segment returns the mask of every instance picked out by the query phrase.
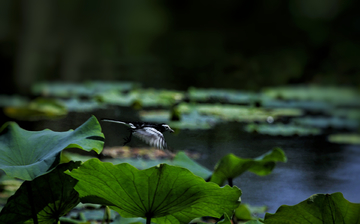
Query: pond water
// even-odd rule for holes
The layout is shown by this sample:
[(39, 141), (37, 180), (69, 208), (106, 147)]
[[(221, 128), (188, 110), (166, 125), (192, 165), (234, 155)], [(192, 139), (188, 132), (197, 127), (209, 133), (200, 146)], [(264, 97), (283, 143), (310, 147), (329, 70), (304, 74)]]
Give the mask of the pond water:
[[(320, 193), (327, 193), (342, 192), (348, 201), (360, 203), (360, 147), (329, 143), (326, 134), (314, 137), (277, 137), (244, 132), (244, 124), (233, 122), (219, 124), (208, 130), (178, 130), (175, 134), (165, 133), (168, 145), (175, 150), (189, 150), (199, 152), (202, 156), (196, 161), (212, 171), (219, 159), (229, 153), (245, 158), (254, 158), (259, 156), (275, 147), (282, 147), (288, 159), (287, 163), (278, 163), (272, 174), (260, 177), (248, 171), (234, 180), (234, 185), (238, 186), (243, 192), (242, 201), (251, 205), (268, 206), (268, 212), (273, 213), (283, 204), (294, 205), (306, 199), (313, 194)], [(111, 109), (97, 110), (91, 113), (69, 113), (66, 118), (48, 121), (36, 122), (19, 122), (21, 127), (31, 130), (40, 130), (47, 128), (56, 131), (63, 131), (76, 128), (89, 118), (92, 114), (99, 118), (111, 118), (127, 120), (139, 120), (136, 111), (128, 108), (115, 107)], [(105, 147), (123, 145), (123, 137), (129, 135), (125, 126), (108, 123), (101, 124), (106, 138)], [(135, 139), (129, 145), (135, 147), (146, 146), (141, 142)]]

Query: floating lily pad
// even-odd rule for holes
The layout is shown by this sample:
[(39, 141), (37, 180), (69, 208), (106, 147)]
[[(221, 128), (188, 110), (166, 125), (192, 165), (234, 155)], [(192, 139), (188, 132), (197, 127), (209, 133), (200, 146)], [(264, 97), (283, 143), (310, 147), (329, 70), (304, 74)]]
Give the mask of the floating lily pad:
[(309, 223), (316, 224), (358, 224), (360, 219), (360, 204), (352, 203), (346, 200), (341, 193), (337, 193), (329, 194), (316, 194), (312, 196), (306, 200), (296, 205), (292, 206), (283, 205), (277, 210), (275, 214), (266, 213), (264, 223), (267, 224), (279, 224), (292, 223), (295, 219), (297, 224), (305, 224)]
[(281, 87), (265, 88), (262, 92), (267, 96), (275, 99), (296, 100), (304, 100), (329, 102), (334, 105), (341, 106), (359, 106), (360, 104), (359, 100), (360, 96), (358, 92), (354, 89), (345, 87), (335, 87), (313, 86), (304, 86), (298, 85), (300, 86), (285, 86)]
[[(0, 213), (0, 223), (33, 223), (32, 217), (32, 209), (37, 215), (39, 223), (56, 223), (60, 216), (64, 215), (77, 205), (80, 201), (77, 191), (73, 190), (77, 181), (73, 178), (63, 173), (66, 170), (71, 170), (79, 166), (81, 163), (69, 162), (71, 163), (61, 164), (49, 173), (37, 178), (32, 181), (25, 181), (16, 192), (14, 195), (9, 198), (7, 203)], [(31, 196), (35, 201), (31, 203), (29, 193), (30, 188)]]
[(360, 145), (360, 134), (350, 133), (345, 133), (341, 134), (333, 134), (329, 136), (328, 137), (329, 142), (343, 144), (347, 144)]
[(128, 92), (130, 91), (141, 87), (141, 84), (136, 82), (122, 81), (89, 81), (84, 83), (85, 84), (87, 88), (93, 89), (93, 92), (96, 93), (108, 91), (110, 90), (122, 92)]
[(322, 112), (324, 113), (333, 110), (334, 106), (329, 103), (321, 101), (317, 101), (301, 100), (302, 101), (294, 100), (288, 100), (284, 101), (284, 100), (273, 99), (269, 97), (262, 97), (261, 100), (261, 106), (265, 108), (296, 108), (314, 112)]
[(0, 107), (19, 107), (27, 105), (29, 101), (29, 99), (25, 97), (17, 95), (0, 95)]
[(55, 82), (45, 82), (37, 83), (32, 86), (32, 90), (33, 94), (38, 95), (47, 96), (64, 97), (62, 98), (85, 96), (93, 96), (96, 94), (111, 90), (111, 91), (115, 91), (122, 92), (129, 91), (139, 85), (139, 84), (131, 82), (121, 82), (111, 81), (107, 82), (103, 81), (94, 81), (92, 82), (77, 83)]
[(257, 133), (275, 136), (293, 136), (295, 135), (300, 136), (317, 135), (321, 134), (321, 129), (317, 128), (309, 127), (302, 127), (297, 125), (291, 124), (247, 124), (245, 128), (246, 131), (252, 133)]
[(331, 111), (330, 112), (331, 115), (336, 117), (349, 119), (359, 121), (360, 119), (360, 109), (354, 108), (353, 109), (349, 108), (338, 108)]
[(239, 90), (219, 89), (200, 89), (192, 87), (193, 88), (189, 88), (188, 92), (189, 98), (191, 101), (195, 101), (206, 102), (212, 101), (224, 103), (243, 104), (249, 104), (254, 102), (258, 97), (258, 95), (254, 93), (238, 91)]
[(256, 174), (261, 176), (270, 174), (275, 167), (277, 162), (286, 162), (287, 160), (284, 152), (279, 148), (274, 148), (274, 149), (263, 155), (259, 157), (254, 159), (248, 158), (242, 158), (238, 157), (231, 153), (225, 156), (216, 164), (215, 169), (211, 177), (211, 181), (220, 185), (224, 184), (226, 180), (233, 179), (239, 176), (245, 172), (250, 171)]
[[(168, 110), (155, 110), (145, 111), (143, 110), (139, 112), (139, 115), (142, 121), (148, 122), (159, 123), (169, 123), (171, 115), (171, 112)], [(172, 125), (171, 127), (173, 128)]]
[(68, 98), (66, 97), (81, 96), (89, 96), (93, 94), (93, 90), (89, 88), (87, 88), (84, 84), (78, 83), (55, 82), (54, 82), (40, 82), (42, 83), (37, 83), (32, 86), (32, 93), (35, 95), (48, 96), (63, 97)]
[(69, 99), (61, 99), (59, 100), (66, 108), (69, 112), (89, 112), (97, 109), (104, 108), (105, 108), (105, 106), (97, 101), (93, 100), (81, 100), (76, 98), (73, 98)]
[(48, 129), (40, 131), (30, 131), (22, 129), (14, 122), (8, 122), (1, 127), (0, 132), (0, 169), (4, 170), (7, 175), (25, 180), (31, 180), (46, 173), (51, 171), (60, 159), (60, 152), (66, 148), (78, 148), (87, 151), (93, 150), (98, 153), (102, 151), (104, 140), (104, 136), (101, 130), (101, 128), (96, 118), (93, 116), (79, 127), (77, 129), (64, 132), (55, 132)]
[(155, 107), (159, 106), (166, 107), (172, 106), (174, 104), (183, 100), (185, 96), (184, 92), (172, 90), (165, 90), (145, 89), (140, 89), (132, 92), (132, 94), (137, 94), (137, 99), (140, 103), (142, 107)]
[(99, 102), (113, 105), (124, 106), (130, 106), (137, 100), (137, 96), (133, 94), (125, 93), (114, 90), (110, 90), (110, 91), (103, 92), (96, 94), (95, 99), (97, 99)]
[(171, 106), (177, 102), (183, 100), (185, 96), (183, 92), (177, 91), (166, 90), (144, 89), (139, 89), (137, 90), (133, 90), (128, 93), (124, 93), (116, 91), (112, 91), (104, 92), (97, 94), (96, 98), (100, 101), (106, 103), (122, 106), (129, 106), (135, 104), (139, 105), (141, 107), (167, 107)]
[(344, 118), (336, 117), (303, 117), (301, 118), (294, 118), (293, 120), (295, 124), (299, 124), (305, 126), (310, 126), (320, 128), (324, 128), (343, 129), (357, 129), (359, 125), (359, 123), (357, 120), (353, 120)]
[(213, 183), (206, 182), (201, 178), (196, 176), (186, 169), (164, 164), (144, 170), (139, 170), (128, 164), (124, 163), (116, 165), (109, 163), (103, 163), (96, 159), (91, 159), (83, 164), (80, 168), (67, 173), (79, 181), (74, 188), (79, 192), (82, 202), (103, 204), (108, 205), (123, 217), (141, 217), (149, 219), (156, 223), (188, 223), (194, 218), (204, 216), (220, 217), (225, 213), (231, 215), (233, 210), (239, 205), (239, 198), (242, 192), (236, 187), (232, 187), (226, 186), (222, 188)]
[(154, 110), (152, 111), (141, 111), (139, 114), (142, 120), (148, 122), (162, 123), (166, 123), (170, 125), (174, 129), (185, 129), (198, 130), (209, 129), (213, 127), (216, 123), (221, 120), (212, 116), (204, 115), (199, 114), (197, 111), (191, 111), (187, 113), (181, 114), (179, 121), (170, 121), (171, 113), (170, 111), (160, 110)]
[(4, 108), (4, 112), (8, 117), (21, 120), (35, 120), (47, 118), (58, 118), (63, 116), (67, 114), (67, 110), (65, 106), (60, 101), (55, 99), (38, 98), (23, 106), (8, 107)]
[(284, 116), (299, 116), (303, 114), (302, 110), (294, 108), (282, 108), (268, 109), (251, 107), (247, 106), (231, 105), (222, 105), (218, 104), (214, 105), (210, 104), (191, 104), (181, 103), (178, 108), (181, 113), (189, 113), (194, 110), (198, 112), (199, 114), (204, 115), (212, 116), (225, 121), (251, 122), (255, 121), (264, 122), (270, 117), (274, 119)]

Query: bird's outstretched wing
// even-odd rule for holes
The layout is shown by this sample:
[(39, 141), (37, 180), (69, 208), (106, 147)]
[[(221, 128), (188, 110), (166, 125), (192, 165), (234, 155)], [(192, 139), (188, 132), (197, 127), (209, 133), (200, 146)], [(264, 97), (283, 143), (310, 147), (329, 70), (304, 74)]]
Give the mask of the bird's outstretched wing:
[(124, 122), (116, 120), (111, 119), (107, 119), (103, 118), (105, 119), (101, 119), (101, 121), (109, 122), (122, 124), (127, 126), (131, 128), (135, 128), (135, 126), (131, 123)]
[(162, 133), (154, 128), (150, 127), (145, 127), (141, 129), (135, 129), (137, 130), (133, 131), (133, 135), (137, 137), (145, 142), (150, 145), (157, 148), (162, 149), (166, 149), (167, 147), (167, 143), (166, 145), (165, 139)]

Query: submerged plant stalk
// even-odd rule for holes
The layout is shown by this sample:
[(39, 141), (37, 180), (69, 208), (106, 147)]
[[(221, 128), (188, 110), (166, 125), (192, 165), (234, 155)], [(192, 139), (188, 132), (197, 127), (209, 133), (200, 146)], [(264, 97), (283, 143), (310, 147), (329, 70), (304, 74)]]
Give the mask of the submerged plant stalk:
[(151, 224), (151, 216), (146, 216), (146, 224)]
[(32, 188), (31, 181), (26, 181), (25, 183), (28, 194), (29, 201), (31, 208), (32, 217), (34, 224), (38, 224), (38, 220), (37, 213), (36, 213), (34, 200), (32, 192)]

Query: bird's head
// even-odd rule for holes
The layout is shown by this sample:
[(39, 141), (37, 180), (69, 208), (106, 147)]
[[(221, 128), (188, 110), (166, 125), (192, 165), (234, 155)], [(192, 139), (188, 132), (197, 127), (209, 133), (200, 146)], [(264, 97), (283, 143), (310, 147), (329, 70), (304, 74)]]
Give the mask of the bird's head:
[(174, 132), (174, 130), (170, 128), (170, 126), (166, 124), (162, 124), (162, 126), (165, 130), (166, 131)]

